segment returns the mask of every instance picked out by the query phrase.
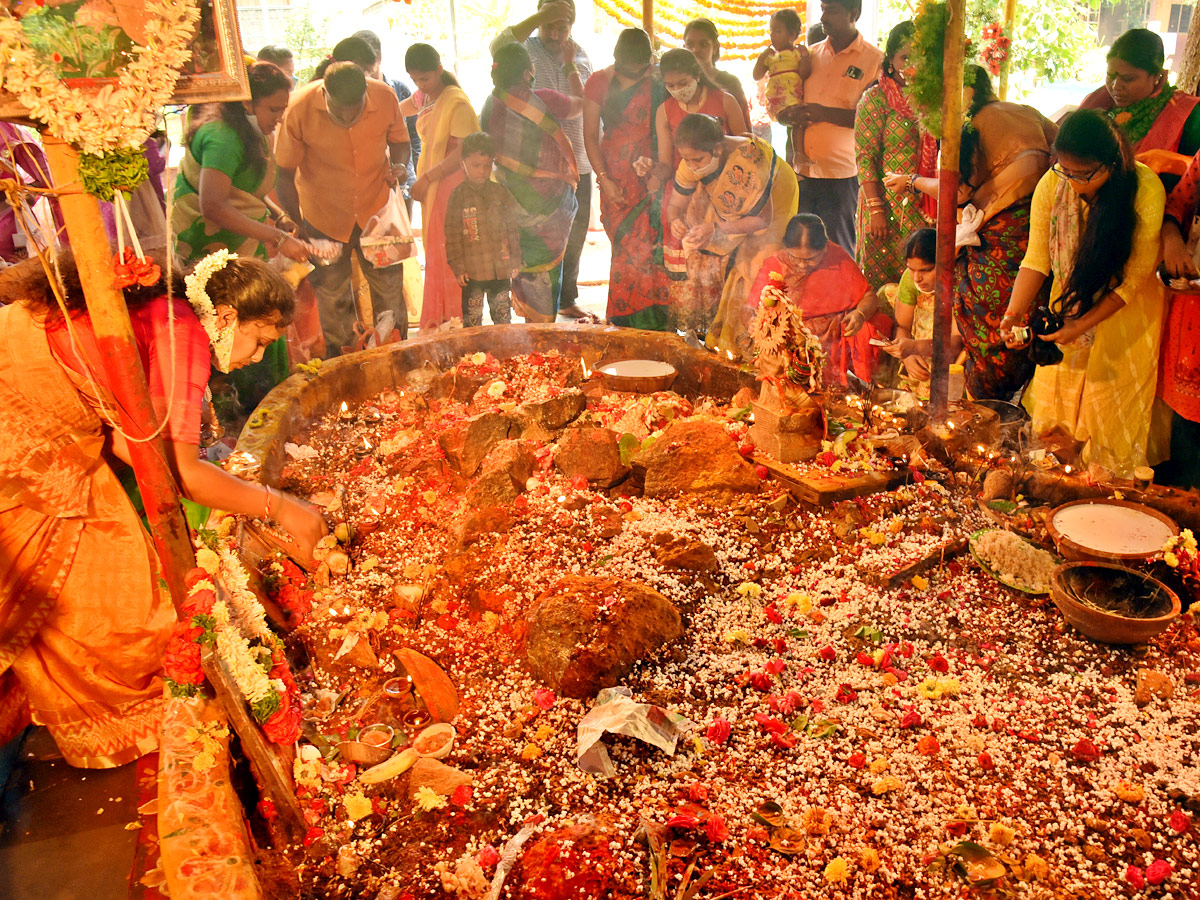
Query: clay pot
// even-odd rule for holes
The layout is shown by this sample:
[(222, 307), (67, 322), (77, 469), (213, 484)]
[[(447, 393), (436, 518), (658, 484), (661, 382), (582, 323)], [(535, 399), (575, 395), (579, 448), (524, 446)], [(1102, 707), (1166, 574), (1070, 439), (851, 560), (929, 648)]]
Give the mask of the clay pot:
[[(1052, 574), (1051, 598), (1069, 624), (1088, 637), (1101, 642), (1113, 644), (1131, 644), (1144, 643), (1167, 628), (1180, 615), (1181, 605), (1179, 597), (1164, 584), (1151, 576), (1115, 564), (1103, 562), (1071, 562), (1057, 567)], [(1065, 589), (1065, 578), (1068, 573), (1083, 567), (1091, 567), (1113, 570), (1127, 576), (1134, 576), (1167, 593), (1171, 603), (1170, 611), (1164, 615), (1151, 618), (1128, 617), (1103, 611), (1080, 603)]]
[(1085, 545), (1064, 534), (1055, 520), (1060, 511), (1073, 507), (1088, 505), (1119, 507), (1132, 510), (1165, 524), (1169, 530), (1167, 537), (1179, 535), (1179, 526), (1173, 519), (1153, 508), (1129, 501), (1101, 498), (1075, 500), (1056, 507), (1046, 519), (1046, 527), (1055, 544), (1060, 556), (1069, 561), (1126, 562), (1139, 563), (1160, 557), (1166, 537), (1155, 546), (1134, 552), (1111, 552)]
[(594, 374), (599, 377), (607, 389), (621, 392), (648, 393), (668, 390), (674, 382), (678, 373), (673, 365), (655, 360), (621, 359), (598, 363)]

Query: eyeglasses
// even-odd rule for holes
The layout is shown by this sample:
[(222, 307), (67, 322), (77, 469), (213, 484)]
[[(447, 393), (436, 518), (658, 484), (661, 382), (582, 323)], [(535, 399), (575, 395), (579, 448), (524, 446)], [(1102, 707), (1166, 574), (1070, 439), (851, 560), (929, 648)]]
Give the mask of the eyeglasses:
[(1100, 165), (1085, 175), (1079, 175), (1070, 173), (1064, 170), (1059, 163), (1055, 162), (1050, 168), (1056, 175), (1068, 181), (1078, 184), (1087, 184), (1100, 172), (1107, 167)]

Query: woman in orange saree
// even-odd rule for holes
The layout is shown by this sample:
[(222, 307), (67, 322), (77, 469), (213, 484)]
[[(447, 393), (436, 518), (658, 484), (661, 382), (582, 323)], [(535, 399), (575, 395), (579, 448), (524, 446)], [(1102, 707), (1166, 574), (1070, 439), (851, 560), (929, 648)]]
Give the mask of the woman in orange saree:
[[(8, 294), (20, 299), (0, 309), (0, 711), (8, 710), (9, 725), (21, 725), (23, 699), (36, 723), (47, 726), (68, 764), (88, 769), (121, 766), (157, 748), (162, 690), (160, 660), (176, 616), (159, 573), (152, 544), (109, 461), (128, 457), (126, 433), (110, 425), (122, 412), (103, 376), (102, 350), (80, 305), (82, 293), (70, 262), (62, 262), (69, 319), (60, 314), (40, 269)], [(321, 517), (301, 502), (235, 479), (198, 458), (201, 401), (213, 362), (224, 372), (261, 359), (264, 348), (276, 339), (292, 314), (292, 292), (264, 262), (233, 259), (206, 282), (217, 311), (211, 332), (184, 299), (167, 300), (162, 284), (126, 290), (133, 327), (157, 415), (163, 419), (166, 451), (184, 494), (200, 504), (260, 515), (266, 509), (309, 550), (322, 531)], [(33, 271), (37, 263), (25, 263), (20, 275)]]

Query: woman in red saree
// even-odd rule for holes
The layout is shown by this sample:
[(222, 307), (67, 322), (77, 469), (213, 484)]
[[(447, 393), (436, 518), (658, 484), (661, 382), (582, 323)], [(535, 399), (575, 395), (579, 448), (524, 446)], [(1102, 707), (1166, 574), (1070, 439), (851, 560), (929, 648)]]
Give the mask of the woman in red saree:
[(443, 69), (437, 50), (427, 44), (412, 44), (405, 53), (405, 67), (418, 91), (401, 103), (404, 116), (416, 115), (422, 148), (411, 193), (422, 205), (422, 242), (425, 255), (424, 289), (420, 326), (422, 332), (431, 332), (450, 319), (462, 315), (462, 291), (445, 257), (444, 223), (449, 195), (465, 178), (461, 164), (461, 140), (479, 129), (479, 121), (468, 98), (452, 75)]
[[(0, 310), (0, 723), (20, 727), (23, 711), (31, 707), (33, 722), (47, 726), (69, 765), (106, 769), (129, 762), (157, 748), (163, 687), (158, 673), (176, 615), (160, 579), (154, 549), (113, 468), (129, 457), (127, 438), (138, 439), (105, 377), (102, 346), (93, 333), (72, 262), (64, 258), (61, 267), (69, 319), (63, 317), (38, 264), (32, 260), (5, 276), (5, 295), (17, 299)], [(177, 285), (170, 301), (161, 282), (126, 289), (132, 324), (170, 464), (184, 495), (201, 504), (244, 514), (271, 515), (296, 538), (302, 554), (308, 554), (325, 529), (320, 516), (310, 505), (267, 488), (243, 482), (199, 458), (200, 406), (212, 365), (226, 372), (259, 360), (290, 320), (294, 303), (291, 290), (265, 262), (233, 257), (203, 282), (210, 314), (202, 321)]]
[(654, 330), (668, 330), (668, 279), (662, 257), (661, 199), (646, 184), (656, 152), (654, 116), (664, 97), (663, 87), (651, 74), (651, 48), (648, 36), (640, 29), (625, 29), (618, 38), (614, 51), (614, 65), (591, 75), (584, 90), (584, 142), (601, 194), (601, 220), (612, 244), (607, 319), (616, 325)]
[(828, 240), (823, 223), (815, 214), (801, 214), (791, 218), (784, 235), (784, 249), (764, 261), (750, 292), (750, 305), (758, 308), (763, 290), (774, 275), (782, 278), (787, 296), (798, 308), (808, 329), (820, 339), (826, 358), (823, 380), (825, 384), (847, 385), (846, 371), (852, 371), (864, 381), (871, 381), (878, 363), (880, 351), (869, 343), (871, 339), (891, 335), (891, 318), (878, 311), (878, 297), (853, 259), (842, 247)]

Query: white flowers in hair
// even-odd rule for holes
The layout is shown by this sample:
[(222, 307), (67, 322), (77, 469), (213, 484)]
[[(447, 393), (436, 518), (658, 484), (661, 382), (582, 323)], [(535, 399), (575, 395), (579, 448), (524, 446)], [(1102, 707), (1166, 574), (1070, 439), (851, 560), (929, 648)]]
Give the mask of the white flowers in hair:
[(207, 292), (207, 285), (212, 275), (224, 268), (230, 260), (236, 259), (237, 255), (226, 249), (220, 249), (201, 259), (194, 267), (193, 272), (185, 277), (187, 299), (208, 335), (218, 370), (227, 373), (230, 367), (234, 332), (233, 322), (223, 329), (218, 326), (216, 309)]

